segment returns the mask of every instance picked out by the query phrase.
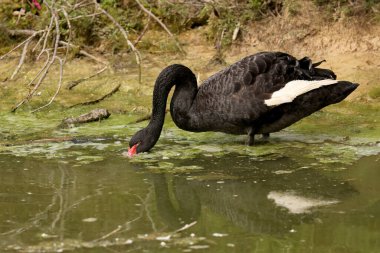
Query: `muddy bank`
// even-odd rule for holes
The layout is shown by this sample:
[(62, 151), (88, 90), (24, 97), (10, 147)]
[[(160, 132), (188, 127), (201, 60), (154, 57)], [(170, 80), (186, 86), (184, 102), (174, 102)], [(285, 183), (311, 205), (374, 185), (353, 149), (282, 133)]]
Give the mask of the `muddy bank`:
[[(322, 67), (331, 68), (340, 79), (360, 83), (359, 88), (342, 103), (331, 106), (291, 127), (292, 129), (306, 133), (339, 134), (343, 136), (367, 136), (378, 137), (380, 126), (377, 117), (380, 106), (380, 65), (377, 60), (380, 56), (380, 26), (360, 19), (356, 21), (342, 17), (338, 20), (331, 20), (321, 15), (316, 7), (306, 3), (304, 7), (308, 11), (293, 15), (285, 11), (282, 15), (266, 18), (240, 30), (237, 37), (230, 48), (225, 48), (221, 51), (226, 64), (230, 64), (245, 56), (261, 51), (272, 51), (276, 50), (288, 52), (300, 58), (306, 55), (317, 61), (326, 60)], [(133, 54), (121, 53), (108, 58), (110, 65), (103, 71), (104, 65), (85, 57), (71, 59), (65, 66), (62, 85), (58, 95), (52, 104), (39, 112), (29, 115), (31, 111), (47, 103), (56, 92), (58, 79), (59, 66), (54, 65), (38, 92), (10, 118), (19, 116), (37, 119), (41, 122), (53, 121), (58, 124), (63, 118), (77, 116), (99, 107), (108, 109), (112, 114), (111, 118), (129, 118), (123, 123), (133, 122), (137, 119), (149, 115), (151, 108), (151, 99), (154, 81), (160, 71), (169, 64), (180, 63), (189, 66), (195, 73), (200, 83), (212, 74), (226, 66), (222, 64), (210, 64), (217, 53), (213, 41), (207, 40), (206, 27), (203, 26), (181, 33), (178, 38), (187, 55), (174, 53), (168, 48), (158, 52), (142, 51), (142, 81), (138, 81), (138, 69)], [(14, 106), (25, 97), (33, 86), (27, 85), (43, 65), (44, 59), (35, 63), (30, 62), (23, 66), (14, 80), (6, 80), (13, 72), (19, 60), (18, 55), (14, 55), (0, 62), (0, 111), (3, 117), (9, 117), (9, 113)], [(148, 30), (143, 39), (164, 45), (171, 40), (164, 32)], [(65, 88), (76, 81), (92, 75), (98, 72), (102, 72), (95, 77), (82, 82), (73, 89)], [(89, 101), (96, 101), (105, 96), (105, 98), (95, 104), (85, 104)], [(340, 122), (346, 126), (344, 130), (335, 123)], [(119, 87), (116, 92), (112, 93), (115, 87)], [(12, 124), (6, 120), (3, 124)], [(72, 107), (78, 104), (85, 105)], [(319, 127), (322, 121), (323, 127)]]

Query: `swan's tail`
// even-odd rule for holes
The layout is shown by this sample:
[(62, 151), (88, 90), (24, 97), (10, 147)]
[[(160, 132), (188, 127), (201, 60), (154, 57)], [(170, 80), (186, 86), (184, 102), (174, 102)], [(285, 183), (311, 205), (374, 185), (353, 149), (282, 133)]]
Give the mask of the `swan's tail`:
[(336, 79), (336, 75), (331, 69), (316, 68), (321, 64), (326, 61), (324, 60), (316, 63), (312, 63), (311, 59), (307, 57), (306, 57), (299, 60), (298, 61), (301, 73), (301, 79), (309, 80), (313, 80)]

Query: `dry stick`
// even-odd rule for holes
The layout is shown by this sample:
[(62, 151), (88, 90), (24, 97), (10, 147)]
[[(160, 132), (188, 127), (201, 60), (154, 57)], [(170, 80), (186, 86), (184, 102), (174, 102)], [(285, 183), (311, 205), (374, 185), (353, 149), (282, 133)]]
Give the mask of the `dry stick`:
[(76, 104), (71, 106), (68, 107), (71, 108), (78, 106), (89, 105), (90, 105), (98, 103), (107, 98), (111, 96), (118, 91), (121, 86), (121, 84), (118, 85), (110, 92), (100, 98), (99, 98), (95, 100), (85, 102)]
[[(44, 51), (46, 47), (48, 38), (52, 29), (54, 20), (54, 12), (53, 14), (51, 10), (50, 13), (51, 11), (52, 16), (48, 27), (46, 30), (48, 32), (46, 32), (44, 41), (43, 46), (40, 53), (37, 57), (38, 60), (40, 56), (41, 56)], [(49, 10), (50, 10), (50, 5), (49, 7), (47, 3), (46, 2), (45, 0), (44, 4), (48, 6)]]
[(33, 30), (23, 29), (10, 29), (12, 30), (8, 30), (6, 31), (10, 34), (8, 35), (15, 36), (31, 36), (35, 34), (37, 32)]
[(62, 84), (63, 70), (64, 60), (58, 57), (55, 57), (58, 59), (60, 66), (60, 74), (58, 83), (58, 87), (55, 93), (48, 103), (30, 112), (32, 112), (33, 113), (42, 109), (50, 105), (54, 100), (58, 94), (61, 88)]
[[(30, 100), (30, 99), (34, 94), (37, 90), (46, 76), (48, 72), (48, 71), (54, 62), (56, 57), (60, 35), (59, 28), (59, 23), (58, 18), (56, 13), (47, 3), (47, 1), (44, 1), (44, 4), (48, 7), (52, 14), (52, 17), (55, 22), (56, 26), (56, 35), (54, 48), (53, 53), (53, 55), (51, 59), (48, 63), (45, 68), (42, 72), (40, 77), (38, 81), (34, 87), (25, 98), (12, 108), (11, 112), (15, 112), (18, 108), (26, 102)], [(37, 58), (42, 54), (45, 50), (42, 50), (40, 54)], [(49, 34), (49, 30), (48, 33), (46, 34)]]
[(196, 221), (194, 221), (188, 224), (186, 224), (182, 227), (174, 231), (174, 233), (177, 233), (185, 230), (193, 226), (198, 222)]
[[(60, 72), (57, 90), (48, 103), (32, 111), (32, 113), (33, 113), (42, 109), (48, 106), (54, 101), (60, 90), (62, 85), (63, 71), (63, 66), (65, 63), (69, 51), (69, 47), (67, 44), (66, 49), (66, 53), (64, 59), (59, 58), (61, 57), (56, 56), (55, 58), (58, 59), (60, 66)], [(62, 7), (62, 12), (63, 12), (66, 19), (68, 23), (69, 33), (69, 37), (68, 41), (72, 40), (71, 39), (71, 24), (68, 18), (67, 12)], [(56, 31), (58, 35), (60, 33), (59, 26), (59, 21), (57, 16), (56, 19)]]
[(37, 49), (44, 39), (47, 33), (47, 29), (44, 29), (43, 31), (43, 35), (41, 36), (40, 37), (38, 41), (33, 48), (32, 51), (33, 52)]
[(147, 23), (144, 28), (143, 30), (137, 39), (135, 40), (134, 45), (135, 46), (139, 43), (147, 31), (150, 24), (150, 22), (151, 16), (147, 16), (149, 17)]
[(111, 15), (98, 4), (96, 0), (94, 0), (94, 3), (96, 7), (97, 8), (105, 15), (110, 19), (119, 30), (122, 34), (126, 40), (128, 45), (134, 53), (136, 58), (136, 61), (138, 65), (139, 69), (139, 83), (141, 83), (141, 56), (139, 52), (135, 47), (131, 41), (129, 40), (128, 35), (125, 29), (114, 19), (112, 15)]
[(180, 45), (173, 34), (170, 31), (163, 22), (150, 11), (143, 6), (139, 1), (140, 0), (135, 0), (135, 1), (143, 11), (153, 18), (169, 35), (175, 42), (177, 47), (180, 51), (181, 53), (185, 53), (185, 52)]
[(71, 90), (72, 89), (78, 85), (82, 82), (90, 79), (100, 74), (105, 71), (108, 67), (109, 66), (105, 66), (105, 67), (98, 71), (96, 73), (84, 78), (79, 79), (71, 82), (67, 85), (67, 89)]
[(10, 78), (10, 80), (13, 80), (16, 75), (19, 71), (24, 62), (27, 51), (30, 41), (30, 40), (25, 43), (19, 62), (19, 63), (13, 73)]
[(142, 5), (139, 1), (140, 0), (135, 0), (137, 4), (138, 4), (140, 8), (150, 16), (157, 22), (158, 22), (161, 27), (171, 36), (169, 37), (174, 37), (174, 36), (171, 32), (162, 21), (151, 12)]
[(66, 60), (69, 52), (70, 46), (69, 46), (71, 42), (72, 36), (72, 28), (70, 20), (68, 14), (65, 9), (66, 8), (62, 7), (62, 13), (63, 13), (66, 20), (68, 26), (69, 34), (68, 41), (67, 39), (68, 45), (66, 47), (66, 51), (64, 59), (64, 64)]
[(80, 15), (69, 19), (72, 20), (76, 20), (82, 18), (90, 17), (94, 17), (98, 15), (103, 14), (102, 12), (98, 12), (98, 13), (89, 14), (85, 15)]
[(47, 54), (47, 57), (45, 63), (38, 73), (36, 75), (29, 83), (27, 86), (30, 87), (36, 79), (40, 76), (43, 71), (47, 66), (50, 60), (50, 54), (48, 50), (43, 51)]
[[(85, 51), (81, 49), (80, 49), (78, 53), (82, 55), (86, 56), (91, 59), (104, 65), (108, 65), (108, 62), (106, 62), (96, 57)], [(69, 43), (68, 43), (64, 41), (59, 41), (59, 44), (65, 46), (73, 47), (75, 48), (79, 48), (79, 46)]]
[(109, 63), (107, 62), (106, 62), (96, 57), (85, 51), (81, 49), (79, 52), (81, 54), (88, 57), (89, 58), (91, 58), (93, 60), (103, 64), (106, 65)]
[(94, 4), (90, 1), (89, 0), (86, 4), (86, 1), (83, 1), (74, 5), (73, 10), (78, 9), (76, 8), (81, 8), (85, 7), (89, 5), (90, 5)]
[(15, 47), (5, 54), (0, 57), (0, 60), (2, 60), (10, 54), (22, 46), (26, 43), (30, 43), (28, 42), (34, 38), (34, 37), (40, 33), (41, 33), (45, 30), (39, 30), (41, 31), (37, 31), (29, 37)]

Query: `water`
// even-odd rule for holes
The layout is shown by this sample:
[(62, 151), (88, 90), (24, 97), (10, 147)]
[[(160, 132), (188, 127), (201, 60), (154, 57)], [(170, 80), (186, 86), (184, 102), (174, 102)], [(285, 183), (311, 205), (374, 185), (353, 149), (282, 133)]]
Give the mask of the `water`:
[[(151, 153), (140, 155), (132, 160), (121, 155), (127, 146), (125, 140), (117, 135), (110, 135), (105, 138), (92, 137), (52, 142), (32, 142), (0, 146), (0, 252), (6, 252), (194, 252), (380, 252), (380, 169), (380, 144), (363, 139), (347, 140), (322, 136), (307, 136), (287, 132), (273, 136), (269, 142), (259, 142), (257, 147), (244, 147), (242, 138), (221, 134), (190, 134), (170, 127), (165, 130), (159, 143)], [(134, 128), (124, 131), (135, 132)]]

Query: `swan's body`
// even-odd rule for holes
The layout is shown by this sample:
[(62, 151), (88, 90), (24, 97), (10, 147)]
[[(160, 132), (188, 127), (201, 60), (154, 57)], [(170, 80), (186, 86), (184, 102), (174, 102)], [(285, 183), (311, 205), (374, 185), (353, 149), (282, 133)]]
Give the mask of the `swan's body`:
[(249, 134), (249, 145), (253, 144), (254, 134), (266, 134), (278, 131), (330, 104), (340, 102), (356, 88), (357, 84), (344, 81), (335, 81), (336, 76), (331, 70), (316, 68), (320, 63), (314, 64), (306, 57), (299, 60), (288, 54), (279, 52), (264, 52), (246, 57), (207, 79), (198, 88), (195, 76), (190, 69), (182, 65), (176, 64), (165, 68), (157, 78), (154, 89), (152, 118), (148, 126), (135, 134), (130, 141), (130, 147), (137, 145), (137, 153), (150, 150), (156, 143), (160, 135), (164, 121), (167, 96), (172, 86), (176, 86), (171, 102), (170, 110), (173, 120), (178, 127), (185, 130), (194, 132), (209, 131), (217, 131), (234, 134)]

